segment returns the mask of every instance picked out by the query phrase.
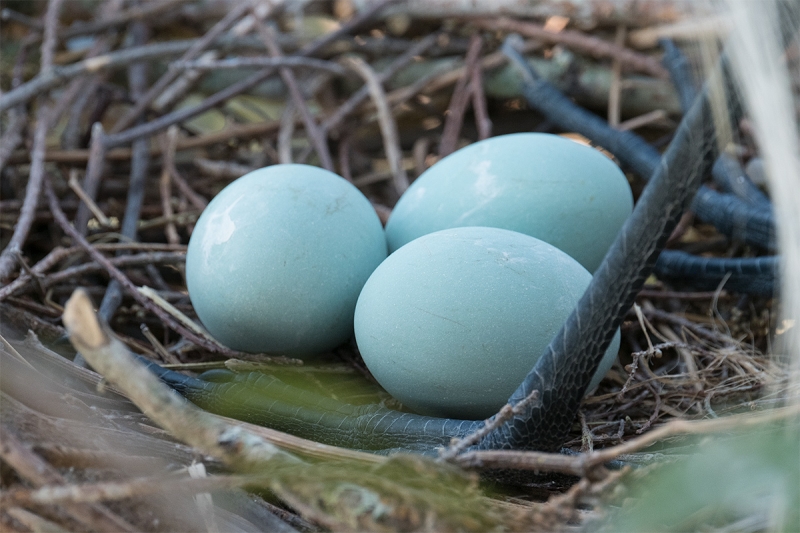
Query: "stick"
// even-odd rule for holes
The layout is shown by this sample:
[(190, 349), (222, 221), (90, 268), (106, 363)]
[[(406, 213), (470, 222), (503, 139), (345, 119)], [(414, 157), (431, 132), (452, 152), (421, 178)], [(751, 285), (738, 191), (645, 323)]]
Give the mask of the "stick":
[(556, 32), (545, 30), (543, 26), (532, 23), (503, 18), (496, 20), (482, 21), (478, 20), (473, 22), (479, 27), (496, 30), (503, 30), (516, 33), (551, 44), (562, 44), (572, 49), (592, 56), (597, 59), (611, 58), (617, 60), (624, 67), (661, 79), (668, 79), (669, 75), (666, 69), (655, 59), (627, 48), (618, 41), (612, 44), (602, 39), (588, 35), (582, 32), (571, 30)]
[(461, 130), (464, 115), (470, 102), (470, 97), (474, 89), (469, 83), (472, 73), (476, 68), (482, 45), (482, 39), (476, 35), (471, 38), (465, 62), (465, 69), (462, 76), (456, 84), (447, 112), (439, 149), (439, 156), (444, 157), (455, 151), (458, 143), (458, 136)]
[(183, 336), (188, 340), (210, 351), (230, 356), (235, 356), (236, 352), (230, 349), (201, 337), (192, 332), (177, 322), (165, 311), (139, 292), (132, 282), (103, 255), (98, 251), (81, 235), (71, 225), (60, 207), (56, 196), (49, 181), (45, 181), (45, 190), (53, 217), (62, 229), (68, 235), (78, 244), (85, 249), (92, 259), (101, 265), (109, 274), (114, 279), (141, 305), (158, 316), (165, 324)]
[[(282, 79), (289, 90), (292, 100), (303, 121), (308, 136), (317, 153), (323, 168), (332, 172), (334, 168), (332, 159), (325, 136), (315, 121), (301, 92), (293, 72), (288, 67), (280, 67), (279, 72)], [(273, 31), (262, 21), (258, 22), (258, 31), (270, 54), (274, 58), (281, 58), (283, 54), (277, 43)]]
[[(440, 34), (434, 33), (417, 42), (404, 53), (396, 59), (385, 69), (376, 76), (381, 84), (387, 81), (416, 57), (423, 53), (435, 44)], [(329, 117), (323, 121), (321, 127), (324, 132), (328, 132), (337, 126), (364, 101), (370, 96), (369, 86), (365, 85), (358, 90)]]
[[(137, 241), (137, 228), (145, 193), (144, 189), (150, 163), (149, 150), (149, 139), (139, 139), (133, 143), (129, 187), (125, 211), (120, 231), (123, 236), (132, 241)], [(122, 292), (120, 284), (117, 280), (112, 279), (107, 288), (100, 306), (99, 313), (104, 320), (110, 321), (122, 301)], [(140, 98), (147, 88), (148, 66), (147, 62), (137, 62), (130, 65), (128, 69), (128, 79), (131, 96), (135, 99)], [(147, 42), (149, 31), (142, 21), (131, 24), (130, 33), (133, 40), (133, 46), (142, 46)], [(105, 153), (103, 140), (102, 129), (98, 139), (98, 150)]]
[[(274, 74), (274, 69), (266, 69), (228, 87), (204, 100), (196, 106), (172, 112), (148, 123), (111, 135), (107, 140), (107, 148), (115, 147), (127, 144), (138, 138), (149, 136), (170, 126), (187, 120), (216, 106), (230, 98), (250, 89), (268, 78)], [(385, 7), (398, 0), (379, 0), (371, 6), (336, 30), (327, 34), (302, 48), (294, 55), (302, 57), (314, 55), (336, 40), (342, 35), (350, 32), (372, 18)]]
[(358, 73), (365, 81), (377, 109), (379, 122), (384, 143), (384, 147), (394, 180), (394, 188), (399, 197), (409, 187), (409, 181), (402, 164), (402, 154), (398, 136), (396, 123), (391, 113), (382, 87), (374, 72), (365, 61), (357, 57), (353, 56), (344, 58), (343, 62)]
[(127, 65), (138, 61), (169, 57), (183, 52), (195, 42), (191, 41), (174, 41), (143, 46), (110, 53), (104, 55), (93, 57), (65, 67), (53, 67), (47, 71), (42, 72), (31, 80), (17, 88), (5, 94), (0, 100), (0, 112), (20, 104), (25, 103), (40, 94), (56, 87), (66, 80), (85, 74), (90, 74)]
[[(172, 197), (171, 186), (171, 173), (170, 169), (174, 166), (175, 151), (178, 135), (178, 128), (172, 125), (167, 131), (166, 138), (164, 141), (164, 155), (161, 175), (159, 183), (159, 189), (161, 197), (163, 216), (168, 219), (172, 217), (173, 213), (171, 202)], [(171, 221), (165, 225), (165, 233), (168, 244), (180, 244), (180, 238), (174, 223)]]
[[(145, 109), (179, 76), (179, 72), (168, 70), (159, 79), (143, 96), (136, 101), (135, 105), (118, 120), (111, 129), (110, 133), (117, 133), (132, 125)], [(184, 54), (181, 58), (182, 62), (196, 58), (249, 9), (249, 3), (243, 0), (216, 24), (200, 39), (195, 42)]]
[(190, 404), (154, 376), (140, 363), (132, 358), (124, 344), (111, 334), (107, 326), (102, 326), (92, 308), (92, 304), (86, 292), (79, 288), (67, 302), (63, 319), (73, 345), (99, 373), (116, 386), (120, 388), (143, 413), (178, 439), (197, 448), (202, 452), (218, 458), (234, 468), (251, 469), (267, 464), (295, 465), (303, 463), (297, 457), (283, 451), (262, 439), (236, 426), (228, 424)]
[(320, 70), (341, 76), (345, 75), (347, 71), (337, 63), (330, 61), (311, 58), (284, 56), (275, 56), (273, 57), (239, 57), (210, 61), (199, 60), (191, 61), (178, 60), (170, 64), (170, 69), (185, 70), (193, 69), (202, 71), (253, 68), (302, 68)]
[[(0, 434), (0, 455), (5, 463), (12, 467), (21, 477), (35, 486), (41, 486), (51, 484), (67, 484), (67, 480), (59, 474), (57, 470), (50, 465), (21, 442), (11, 427), (3, 425)], [(104, 507), (96, 505), (73, 504), (69, 503), (62, 506), (68, 515), (77, 521), (89, 530), (135, 532), (136, 528)]]

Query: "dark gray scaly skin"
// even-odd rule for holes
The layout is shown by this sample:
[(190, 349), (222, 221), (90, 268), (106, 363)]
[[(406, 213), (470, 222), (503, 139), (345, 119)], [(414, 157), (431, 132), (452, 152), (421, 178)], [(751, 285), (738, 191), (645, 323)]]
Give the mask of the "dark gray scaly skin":
[(723, 287), (727, 290), (767, 297), (774, 295), (777, 288), (775, 282), (779, 265), (778, 256), (770, 256), (732, 259), (728, 258), (711, 258), (696, 256), (679, 250), (663, 250), (660, 255), (655, 267), (654, 272), (659, 279), (679, 283), (690, 280), (692, 288), (703, 290), (715, 290), (720, 286), (721, 280), (725, 280)]
[(697, 90), (693, 77), (691, 67), (686, 57), (670, 38), (659, 39), (659, 44), (664, 52), (662, 63), (668, 71), (679, 98), (681, 108), (684, 113), (690, 109), (696, 98), (697, 94)]
[[(533, 449), (556, 452), (562, 444), (574, 420), (581, 399), (613, 335), (653, 267), (665, 242), (716, 158), (715, 132), (710, 109), (704, 92), (684, 118), (671, 144), (640, 199), (575, 310), (542, 356), (509, 401), (514, 405), (537, 389), (540, 398), (523, 413), (489, 434), (477, 446), (483, 449)], [(404, 449), (421, 452), (429, 452), (481, 427), (483, 422), (424, 417), (373, 406), (351, 406), (305, 392), (301, 395), (293, 394), (290, 387), (274, 378), (259, 374), (244, 374), (227, 383), (211, 383), (184, 376), (150, 363), (150, 367), (165, 381), (193, 402), (206, 409), (335, 445), (372, 450)], [(528, 84), (556, 104), (563, 95), (526, 71)], [(519, 63), (520, 58), (514, 49), (505, 52)]]
[(177, 391), (201, 408), (227, 416), (329, 444), (362, 450), (379, 451), (403, 450), (424, 453), (449, 445), (452, 437), (462, 437), (476, 431), (484, 422), (436, 418), (401, 412), (374, 405), (359, 406), (348, 404), (293, 387), (271, 376), (255, 372), (238, 374), (230, 381), (219, 383), (205, 381), (162, 368), (155, 363), (140, 358), (150, 370)]
[[(544, 80), (528, 83), (525, 87), (525, 95), (530, 105), (564, 130), (578, 132), (609, 151), (634, 172), (646, 179), (654, 175), (662, 156), (646, 141), (632, 132), (613, 129), (602, 119), (577, 105)], [(732, 238), (769, 250), (774, 247), (774, 216), (769, 201), (755, 205), (734, 194), (721, 193), (701, 185), (690, 206), (700, 219), (713, 225)], [(723, 264), (728, 270), (720, 271), (721, 263), (713, 264), (698, 260), (677, 262), (659, 259), (656, 268), (663, 277), (673, 279), (681, 278), (696, 288), (706, 288), (715, 280), (714, 288), (728, 275), (727, 287), (753, 294), (768, 295), (767, 288), (775, 286), (775, 269), (763, 268), (761, 277), (751, 283), (755, 277), (751, 268), (747, 275), (740, 275), (735, 259)], [(680, 54), (676, 47), (668, 47), (665, 62), (673, 78), (682, 88), (682, 106), (696, 93), (687, 72), (681, 72), (681, 66), (666, 60)], [(718, 176), (724, 172), (727, 179), (730, 167), (719, 163), (724, 158), (719, 158), (714, 166)], [(520, 62), (520, 68), (528, 68)], [(531, 80), (536, 74), (531, 72)], [(691, 283), (696, 279), (698, 284)]]
[[(524, 381), (511, 397), (509, 403), (516, 404), (535, 390), (539, 391), (539, 399), (517, 416), (485, 437), (478, 446), (483, 449), (533, 449), (545, 451), (557, 451), (565, 440), (576, 415), (581, 398), (615, 332), (653, 268), (663, 246), (697, 191), (703, 178), (710, 170), (717, 155), (715, 127), (705, 90), (684, 117), (666, 153), (660, 161), (633, 212), (626, 222), (577, 306)], [(507, 41), (503, 51), (517, 64), (523, 66), (528, 88), (536, 94), (538, 107), (562, 105), (563, 95), (535, 76)]]
[(722, 154), (715, 163), (712, 169), (712, 176), (715, 182), (724, 192), (733, 194), (737, 197), (742, 199), (748, 204), (768, 211), (772, 211), (772, 205), (769, 199), (750, 179), (737, 159), (728, 154)]

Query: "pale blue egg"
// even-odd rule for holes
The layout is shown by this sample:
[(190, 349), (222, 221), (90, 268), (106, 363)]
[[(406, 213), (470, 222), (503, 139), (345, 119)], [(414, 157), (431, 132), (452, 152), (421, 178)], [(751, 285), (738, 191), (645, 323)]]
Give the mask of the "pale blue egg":
[(510, 229), (544, 240), (569, 254), (591, 272), (596, 270), (624, 222), (632, 211), (633, 199), (627, 180), (616, 164), (596, 150), (555, 135), (539, 133), (518, 133), (490, 138), (470, 145), (439, 161), (421, 175), (403, 195), (394, 209), (386, 227), (390, 253), (416, 238), (441, 229), (468, 226), (486, 226)]
[(367, 279), (387, 254), (384, 230), (370, 202), (350, 183), (333, 173), (317, 167), (293, 164), (271, 166), (254, 171), (232, 182), (212, 200), (199, 219), (190, 240), (186, 260), (187, 287), (194, 307), (202, 323), (214, 337), (227, 346), (241, 351), (299, 355), (316, 353), (334, 348), (352, 335), (354, 309), (360, 291)]
[[(355, 335), (362, 357), (375, 378), (394, 397), (421, 414), (470, 419), (486, 418), (499, 410), (531, 369), (567, 318), (590, 282), (592, 275), (569, 255), (538, 239), (505, 229), (478, 227), (466, 227), (435, 232), (416, 239), (393, 253), (376, 269), (363, 288), (355, 311)], [(613, 364), (619, 347), (618, 331), (589, 387), (594, 388)]]

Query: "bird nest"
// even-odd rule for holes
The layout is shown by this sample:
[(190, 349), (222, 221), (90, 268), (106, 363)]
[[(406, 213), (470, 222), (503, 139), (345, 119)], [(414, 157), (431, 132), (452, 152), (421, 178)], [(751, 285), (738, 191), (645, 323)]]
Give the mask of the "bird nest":
[[(727, 287), (725, 278), (713, 290), (693, 288), (692, 279), (666, 281), (650, 276), (621, 325), (622, 343), (615, 366), (581, 405), (563, 454), (519, 452), (480, 457), (453, 453), (449, 461), (404, 454), (385, 457), (330, 446), (173, 405), (156, 389), (128, 389), (139, 374), (123, 372), (116, 381), (92, 361), (109, 382), (78, 359), (61, 317), (69, 304), (87, 357), (96, 352), (113, 361), (130, 351), (188, 373), (218, 367), (275, 372), (309, 390), (359, 404), (395, 401), (375, 386), (354, 345), (347, 345), (311, 364), (239, 353), (221, 346), (202, 333), (185, 288), (185, 246), (201, 211), (224, 186), (250, 170), (282, 162), (302, 162), (334, 169), (368, 196), (384, 224), (403, 187), (448, 152), (491, 135), (530, 130), (571, 134), (531, 107), (500, 46), (510, 32), (524, 36), (522, 48), (540, 72), (581, 106), (607, 115), (611, 124), (663, 148), (672, 137), (682, 111), (653, 37), (676, 13), (630, 6), (610, 19), (600, 10), (569, 19), (571, 2), (542, 2), (544, 12), (499, 19), (474, 2), (474, 12), (429, 12), (411, 2), (386, 15), (380, 8), (389, 2), (311, 2), (302, 13), (280, 2), (168, 1), (137, 4), (113, 1), (68, 6), (50, 3), (11, 4), (3, 13), (2, 61), (4, 110), (0, 154), (2, 178), (0, 318), (2, 325), (2, 428), (0, 520), (7, 531), (69, 530), (94, 531), (543, 530), (567, 529), (601, 520), (608, 501), (622, 501), (626, 478), (679, 455), (689, 435), (728, 430), (755, 417), (773, 417), (788, 395), (789, 373), (779, 345), (789, 324), (778, 320), (777, 299)], [(689, 214), (683, 217), (668, 246), (706, 257), (754, 257), (763, 251), (725, 235)], [(733, 154), (741, 163), (758, 157), (746, 122), (737, 126)], [(66, 302), (81, 287), (110, 324), (97, 323), (88, 300)], [(350, 56), (362, 57), (362, 77), (341, 75)], [(627, 174), (636, 198), (646, 182), (632, 171)]]

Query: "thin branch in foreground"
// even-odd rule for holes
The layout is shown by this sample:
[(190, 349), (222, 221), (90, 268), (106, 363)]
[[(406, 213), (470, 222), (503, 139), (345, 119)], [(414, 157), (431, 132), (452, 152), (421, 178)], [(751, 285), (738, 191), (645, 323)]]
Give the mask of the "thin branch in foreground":
[[(67, 484), (67, 480), (53, 467), (20, 441), (11, 427), (3, 425), (0, 434), (0, 456), (6, 464), (15, 470), (19, 476), (26, 480), (36, 487), (53, 484)], [(96, 504), (91, 505), (72, 503), (65, 503), (62, 507), (70, 517), (76, 520), (89, 530), (135, 532), (136, 528), (106, 508)]]
[(392, 172), (395, 190), (398, 196), (402, 195), (409, 186), (409, 181), (402, 164), (402, 155), (396, 123), (387, 103), (386, 95), (378, 78), (370, 66), (360, 58), (353, 56), (344, 58), (343, 62), (359, 74), (365, 81), (378, 112), (378, 118), (383, 139), (385, 152)]
[(440, 452), (439, 460), (447, 461), (452, 460), (470, 446), (476, 444), (484, 437), (497, 428), (504, 424), (514, 416), (521, 414), (528, 405), (536, 400), (539, 396), (539, 392), (534, 390), (530, 395), (513, 406), (509, 404), (504, 405), (497, 414), (485, 421), (483, 426), (479, 429), (471, 434), (461, 439), (454, 439), (454, 442), (446, 449)]
[(702, 435), (756, 427), (764, 424), (786, 420), (800, 415), (800, 404), (788, 407), (773, 409), (762, 413), (734, 415), (723, 418), (696, 421), (674, 420), (652, 430), (641, 436), (615, 446), (580, 455), (566, 455), (555, 453), (513, 450), (469, 451), (455, 457), (453, 461), (464, 468), (487, 469), (513, 469), (563, 473), (593, 479), (598, 477), (594, 470), (622, 456), (640, 451), (669, 437), (680, 435)]
[(78, 504), (120, 500), (156, 494), (194, 494), (216, 490), (237, 488), (257, 480), (254, 476), (217, 476), (194, 479), (187, 477), (178, 477), (161, 475), (128, 480), (121, 482), (104, 482), (53, 486), (47, 485), (34, 490), (24, 489), (13, 489), (0, 494), (0, 507), (13, 506), (25, 506), (34, 504), (47, 505), (69, 503)]
[(219, 353), (230, 356), (235, 356), (236, 352), (200, 336), (189, 330), (174, 319), (160, 307), (152, 303), (152, 301), (140, 293), (131, 281), (104, 256), (89, 243), (69, 222), (58, 204), (58, 200), (49, 182), (45, 179), (45, 191), (47, 195), (51, 211), (56, 221), (65, 233), (71, 237), (76, 243), (83, 247), (92, 259), (104, 267), (110, 276), (118, 282), (135, 300), (157, 316), (168, 326), (192, 342), (215, 353)]
[(250, 469), (269, 464), (278, 465), (302, 464), (301, 460), (237, 426), (226, 423), (187, 402), (133, 358), (124, 344), (111, 334), (110, 330), (99, 322), (87, 293), (80, 289), (75, 291), (66, 304), (63, 319), (73, 345), (97, 371), (126, 394), (146, 415), (176, 438), (236, 468)]

